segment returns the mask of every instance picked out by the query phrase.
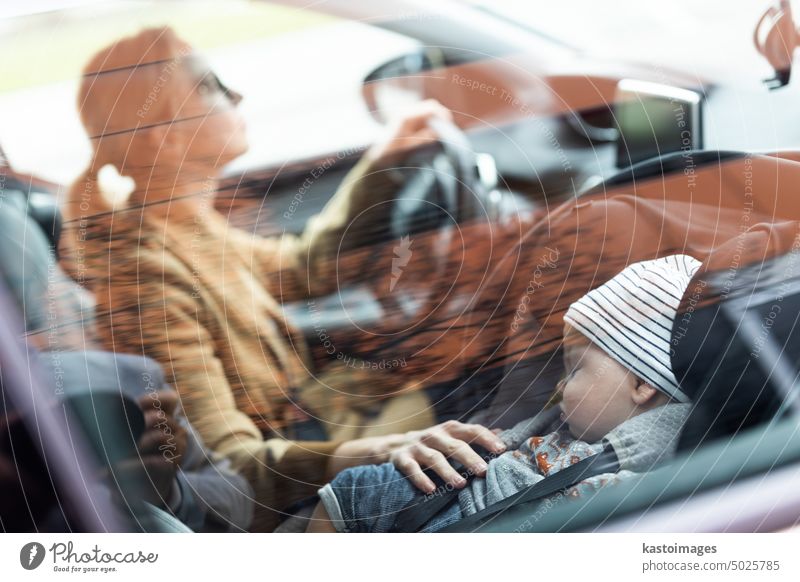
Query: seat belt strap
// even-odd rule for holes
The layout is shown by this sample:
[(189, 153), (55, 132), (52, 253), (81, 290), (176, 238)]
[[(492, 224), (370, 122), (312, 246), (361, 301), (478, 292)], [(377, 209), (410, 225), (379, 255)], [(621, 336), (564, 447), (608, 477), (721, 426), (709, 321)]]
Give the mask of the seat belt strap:
[[(431, 470), (426, 470), (425, 474), (433, 481), (437, 488), (433, 494), (418, 494), (402, 509), (398, 512), (390, 532), (416, 532), (430, 519), (456, 501), (460, 490), (447, 486), (444, 480)], [(452, 466), (468, 483), (477, 476), (458, 462)], [(478, 445), (472, 445), (473, 450), (480, 455), (483, 460), (488, 463), (497, 456)]]
[[(543, 499), (577, 484), (586, 479), (606, 473), (616, 473), (619, 469), (619, 461), (613, 449), (609, 446), (600, 453), (587, 458), (549, 476), (526, 489), (519, 492), (459, 521), (457, 525), (459, 530), (476, 528), (489, 519), (513, 507)], [(449, 527), (441, 531), (448, 531)]]
[[(582, 460), (545, 478), (528, 488), (521, 491), (466, 518), (458, 523), (460, 529), (467, 525), (473, 524), (477, 525), (486, 518), (506, 510), (511, 506), (530, 502), (546, 497), (596, 475), (617, 471), (619, 467), (618, 458), (610, 447), (602, 452)], [(456, 489), (448, 489), (439, 493), (417, 496), (399, 512), (392, 527), (391, 532), (417, 532), (436, 515), (456, 501), (460, 490)], [(474, 475), (464, 475), (469, 482)]]

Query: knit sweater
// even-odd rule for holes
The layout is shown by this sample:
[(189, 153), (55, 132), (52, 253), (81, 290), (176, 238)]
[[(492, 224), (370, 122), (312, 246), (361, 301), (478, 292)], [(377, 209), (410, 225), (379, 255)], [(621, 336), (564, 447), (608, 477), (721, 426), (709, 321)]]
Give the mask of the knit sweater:
[(362, 160), (351, 172), (322, 213), (311, 220), (302, 235), (263, 238), (229, 227), (225, 219), (210, 207), (193, 221), (170, 219), (169, 211), (159, 208), (130, 209), (91, 219), (77, 245), (84, 277), (97, 299), (98, 330), (109, 350), (150, 356), (163, 366), (169, 382), (178, 390), (185, 413), (209, 447), (230, 459), (233, 467), (247, 478), (256, 492), (255, 530), (271, 530), (277, 524), (278, 512), (297, 500), (312, 494), (326, 479), (327, 462), (338, 442), (290, 442), (281, 430), (291, 419), (294, 390), (311, 382), (325, 382), (334, 391), (351, 386), (370, 387), (361, 370), (343, 370), (315, 380), (304, 337), (286, 321), (277, 297), (284, 301), (332, 292), (336, 289), (335, 258), (342, 235), (352, 218), (374, 203), (377, 189), (368, 160)]
[[(544, 436), (529, 436), (513, 449), (490, 461), (485, 479), (475, 479), (459, 495), (459, 502), (463, 516), (468, 516), (532, 486), (546, 477), (601, 451), (606, 446), (612, 447), (619, 461), (619, 472), (598, 475), (585, 480), (568, 489), (565, 496), (577, 497), (638, 473), (648, 471), (674, 456), (678, 436), (692, 405), (675, 403), (658, 407), (631, 418), (611, 431), (599, 442), (589, 443), (576, 439), (563, 427)], [(513, 446), (517, 444), (521, 427), (501, 435), (504, 441)]]

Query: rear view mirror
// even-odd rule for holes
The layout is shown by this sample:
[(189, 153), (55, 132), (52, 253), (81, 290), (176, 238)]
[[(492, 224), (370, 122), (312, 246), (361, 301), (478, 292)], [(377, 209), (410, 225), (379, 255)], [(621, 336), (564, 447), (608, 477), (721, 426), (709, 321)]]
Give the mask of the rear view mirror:
[(386, 123), (396, 112), (425, 99), (427, 94), (425, 72), (445, 66), (445, 60), (442, 51), (438, 49), (420, 47), (419, 50), (388, 61), (371, 72), (364, 80), (362, 91), (363, 97), (372, 116), (380, 123)]
[(764, 80), (770, 89), (780, 88), (788, 84), (791, 74), (794, 52), (798, 44), (798, 34), (793, 18), (791, 6), (788, 0), (780, 0), (777, 4), (770, 6), (758, 21), (754, 34), (754, 43), (758, 51), (769, 63), (775, 71), (775, 77)]

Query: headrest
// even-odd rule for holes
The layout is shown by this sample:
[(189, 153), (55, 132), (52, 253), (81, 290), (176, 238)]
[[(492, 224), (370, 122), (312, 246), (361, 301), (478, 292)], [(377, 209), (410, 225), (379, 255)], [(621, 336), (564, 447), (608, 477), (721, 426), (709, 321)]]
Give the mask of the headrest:
[(62, 218), (56, 198), (52, 193), (23, 182), (11, 174), (7, 174), (6, 168), (0, 167), (0, 172), (3, 172), (4, 190), (8, 202), (28, 214), (33, 221), (40, 227), (52, 249), (57, 250), (62, 228)]
[(27, 214), (24, 199), (12, 191), (0, 209), (0, 273), (21, 311), (28, 331), (48, 328), (47, 311), (48, 277), (51, 268), (57, 268), (54, 255), (41, 229)]
[(93, 313), (94, 298), (65, 274), (58, 263), (55, 250), (40, 226), (29, 213), (32, 207), (25, 195), (18, 191), (10, 191), (0, 206), (0, 274), (18, 305), (23, 316), (27, 331), (33, 332), (53, 328)]

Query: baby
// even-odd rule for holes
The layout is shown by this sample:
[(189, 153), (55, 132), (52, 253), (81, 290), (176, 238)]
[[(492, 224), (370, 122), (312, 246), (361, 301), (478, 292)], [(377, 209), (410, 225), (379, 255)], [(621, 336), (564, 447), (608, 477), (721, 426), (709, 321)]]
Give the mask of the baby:
[[(557, 430), (545, 436), (531, 436), (536, 417), (501, 435), (510, 450), (489, 462), (486, 478), (474, 479), (458, 493), (458, 503), (452, 503), (424, 525), (422, 531), (437, 531), (492, 505), (585, 458), (612, 446), (619, 461), (620, 471), (588, 478), (567, 490), (566, 495), (577, 496), (633, 474), (651, 469), (674, 453), (677, 437), (691, 406), (672, 372), (670, 360), (673, 321), (682, 297), (700, 263), (689, 255), (676, 255), (630, 265), (618, 275), (572, 304), (565, 316), (563, 359), (567, 375), (558, 383), (561, 417)], [(390, 463), (346, 469), (318, 492), (321, 500), (307, 531), (388, 532), (398, 514), (418, 493), (412, 484)]]

